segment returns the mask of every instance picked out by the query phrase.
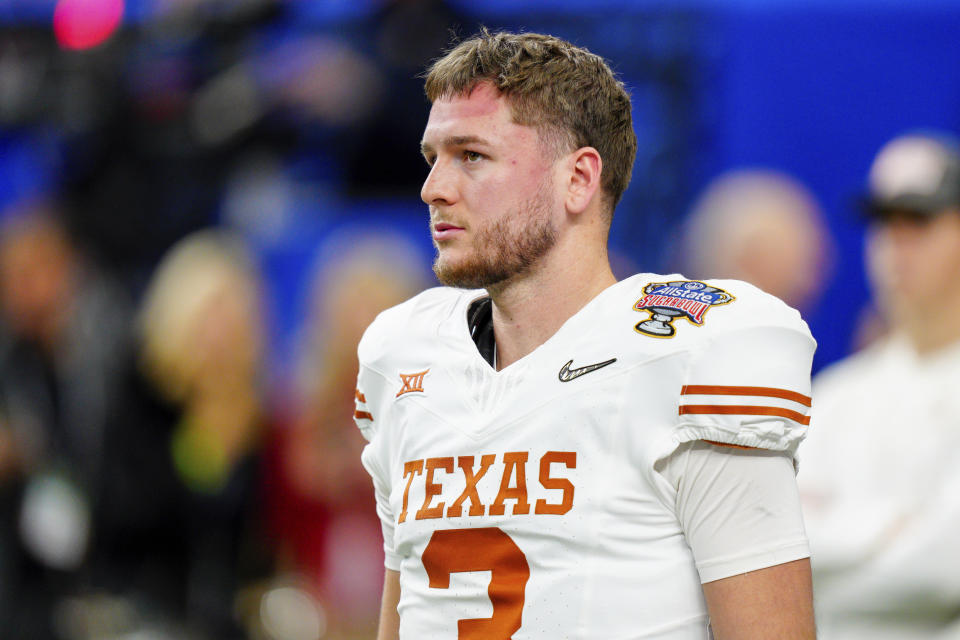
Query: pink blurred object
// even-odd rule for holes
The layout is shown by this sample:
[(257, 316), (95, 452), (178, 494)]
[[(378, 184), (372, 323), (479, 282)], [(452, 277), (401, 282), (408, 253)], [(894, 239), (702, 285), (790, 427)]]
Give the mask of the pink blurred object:
[(53, 19), (53, 28), (58, 42), (62, 48), (79, 50), (93, 48), (105, 42), (119, 27), (124, 13), (125, 5), (124, 0), (59, 0), (55, 8)]

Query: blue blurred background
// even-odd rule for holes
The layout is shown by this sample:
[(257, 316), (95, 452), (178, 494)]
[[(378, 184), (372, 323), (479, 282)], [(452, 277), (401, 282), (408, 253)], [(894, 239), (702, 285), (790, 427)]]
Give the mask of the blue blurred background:
[[(787, 175), (809, 190), (825, 221), (825, 267), (802, 311), (819, 343), (815, 370), (851, 352), (870, 299), (862, 265), (863, 224), (856, 207), (872, 157), (884, 142), (907, 129), (934, 128), (960, 133), (960, 0), (676, 0), (222, 0), (0, 0), (0, 229), (10, 230), (40, 202), (56, 211), (80, 253), (110, 279), (133, 310), (143, 304), (163, 258), (182, 240), (203, 229), (229, 230), (248, 249), (250, 269), (258, 274), (264, 322), (263, 402), (270, 416), (258, 454), (268, 462), (259, 482), (274, 530), (266, 536), (279, 548), (258, 577), (316, 573), (306, 591), (327, 608), (325, 625), (349, 637), (365, 637), (376, 610), (376, 580), (343, 580), (357, 570), (335, 550), (363, 539), (342, 498), (353, 485), (311, 485), (310, 468), (336, 468), (337, 456), (355, 461), (356, 443), (343, 444), (336, 429), (320, 437), (313, 426), (337, 407), (350, 427), (353, 370), (345, 363), (358, 335), (341, 316), (361, 308), (353, 323), (363, 324), (365, 296), (389, 304), (389, 293), (374, 293), (381, 280), (397, 294), (429, 285), (432, 250), (418, 187), (426, 173), (417, 145), (429, 109), (418, 74), (453, 41), (485, 27), (548, 32), (589, 48), (609, 60), (632, 94), (639, 149), (631, 184), (615, 216), (611, 239), (618, 275), (686, 269), (684, 227), (700, 195), (715, 178), (732, 170), (761, 169)], [(297, 609), (289, 584), (272, 583), (260, 606), (259, 637), (316, 639), (319, 618), (305, 614), (304, 634), (266, 629), (270, 602)], [(335, 298), (336, 282), (350, 281), (334, 268), (357, 257), (387, 262), (379, 274), (410, 270), (403, 283), (367, 273)], [(335, 398), (300, 389), (333, 363), (345, 372), (324, 390), (344, 388)], [(90, 630), (61, 608), (57, 638), (117, 637)], [(297, 443), (298, 427), (317, 448), (313, 459)], [(369, 571), (380, 571), (375, 531)], [(174, 471), (189, 486), (189, 464)], [(4, 581), (0, 578), (0, 618), (4, 615)], [(77, 485), (96, 496), (77, 471)], [(0, 556), (0, 577), (11, 561)], [(207, 630), (205, 637), (236, 637)], [(72, 582), (62, 593), (82, 592)], [(103, 601), (84, 604), (95, 612)], [(373, 514), (366, 501), (358, 512)]]
[[(269, 278), (277, 341), (289, 335), (303, 290), (302, 276), (317, 244), (330, 232), (350, 224), (362, 229), (390, 225), (430, 252), (417, 186), (424, 173), (415, 144), (428, 109), (415, 75), (455, 34), (468, 35), (478, 26), (548, 31), (581, 44), (608, 58), (631, 90), (640, 145), (632, 183), (614, 224), (612, 245), (644, 271), (671, 270), (678, 224), (705, 183), (726, 169), (760, 166), (787, 171), (809, 187), (819, 200), (837, 243), (836, 264), (819, 300), (806, 314), (820, 344), (816, 368), (844, 354), (866, 293), (861, 267), (860, 228), (853, 205), (873, 155), (883, 142), (907, 128), (937, 127), (955, 131), (960, 127), (960, 3), (953, 1), (684, 0), (675, 2), (606, 0), (595, 2), (488, 0), (413, 1), (357, 0), (206, 2), (127, 0), (122, 22), (102, 45), (72, 50), (59, 46), (52, 28), (55, 0), (1, 0), (0, 205), (30, 195), (64, 190), (80, 199), (79, 223), (107, 260), (124, 270), (135, 289), (165, 247), (191, 229), (208, 224), (235, 224), (254, 237)], [(219, 117), (229, 107), (239, 112), (229, 119)], [(313, 85), (295, 96), (297, 83)]]

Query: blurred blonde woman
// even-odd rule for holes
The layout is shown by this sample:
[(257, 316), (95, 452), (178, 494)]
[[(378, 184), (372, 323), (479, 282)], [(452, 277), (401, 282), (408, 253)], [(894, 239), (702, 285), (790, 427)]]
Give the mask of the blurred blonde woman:
[(142, 337), (141, 368), (165, 400), (182, 408), (182, 415), (173, 438), (172, 451), (178, 472), (190, 488), (202, 491), (216, 490), (227, 481), (231, 468), (253, 448), (261, 416), (261, 371), (263, 362), (264, 332), (260, 281), (249, 255), (238, 239), (217, 231), (204, 231), (188, 237), (173, 248), (159, 266), (145, 296), (139, 323)]
[(266, 419), (261, 397), (265, 339), (261, 284), (254, 261), (240, 240), (220, 230), (207, 230), (190, 235), (171, 248), (159, 264), (145, 293), (137, 322), (139, 352), (107, 439), (106, 452), (110, 476), (100, 501), (98, 540), (94, 561), (95, 586), (131, 600), (204, 638), (240, 637), (234, 610), (237, 593), (243, 585), (261, 577), (258, 535), (258, 515), (259, 437)]

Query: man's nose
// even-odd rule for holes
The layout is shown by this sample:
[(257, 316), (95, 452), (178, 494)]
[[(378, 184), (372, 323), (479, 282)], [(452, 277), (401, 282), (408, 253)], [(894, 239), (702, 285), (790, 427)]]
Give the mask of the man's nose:
[(454, 203), (456, 199), (456, 191), (452, 168), (446, 163), (437, 158), (424, 182), (421, 191), (421, 198), (427, 205), (449, 205)]

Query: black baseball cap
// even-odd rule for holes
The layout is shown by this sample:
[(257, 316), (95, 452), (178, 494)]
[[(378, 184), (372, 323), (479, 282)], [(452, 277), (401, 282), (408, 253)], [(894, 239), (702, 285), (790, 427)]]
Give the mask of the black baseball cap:
[(932, 217), (949, 208), (960, 208), (960, 146), (955, 139), (945, 134), (933, 133), (911, 133), (895, 138), (882, 147), (876, 156), (870, 169), (866, 193), (861, 202), (863, 208), (868, 217), (876, 219), (886, 217), (895, 212), (924, 217)]

